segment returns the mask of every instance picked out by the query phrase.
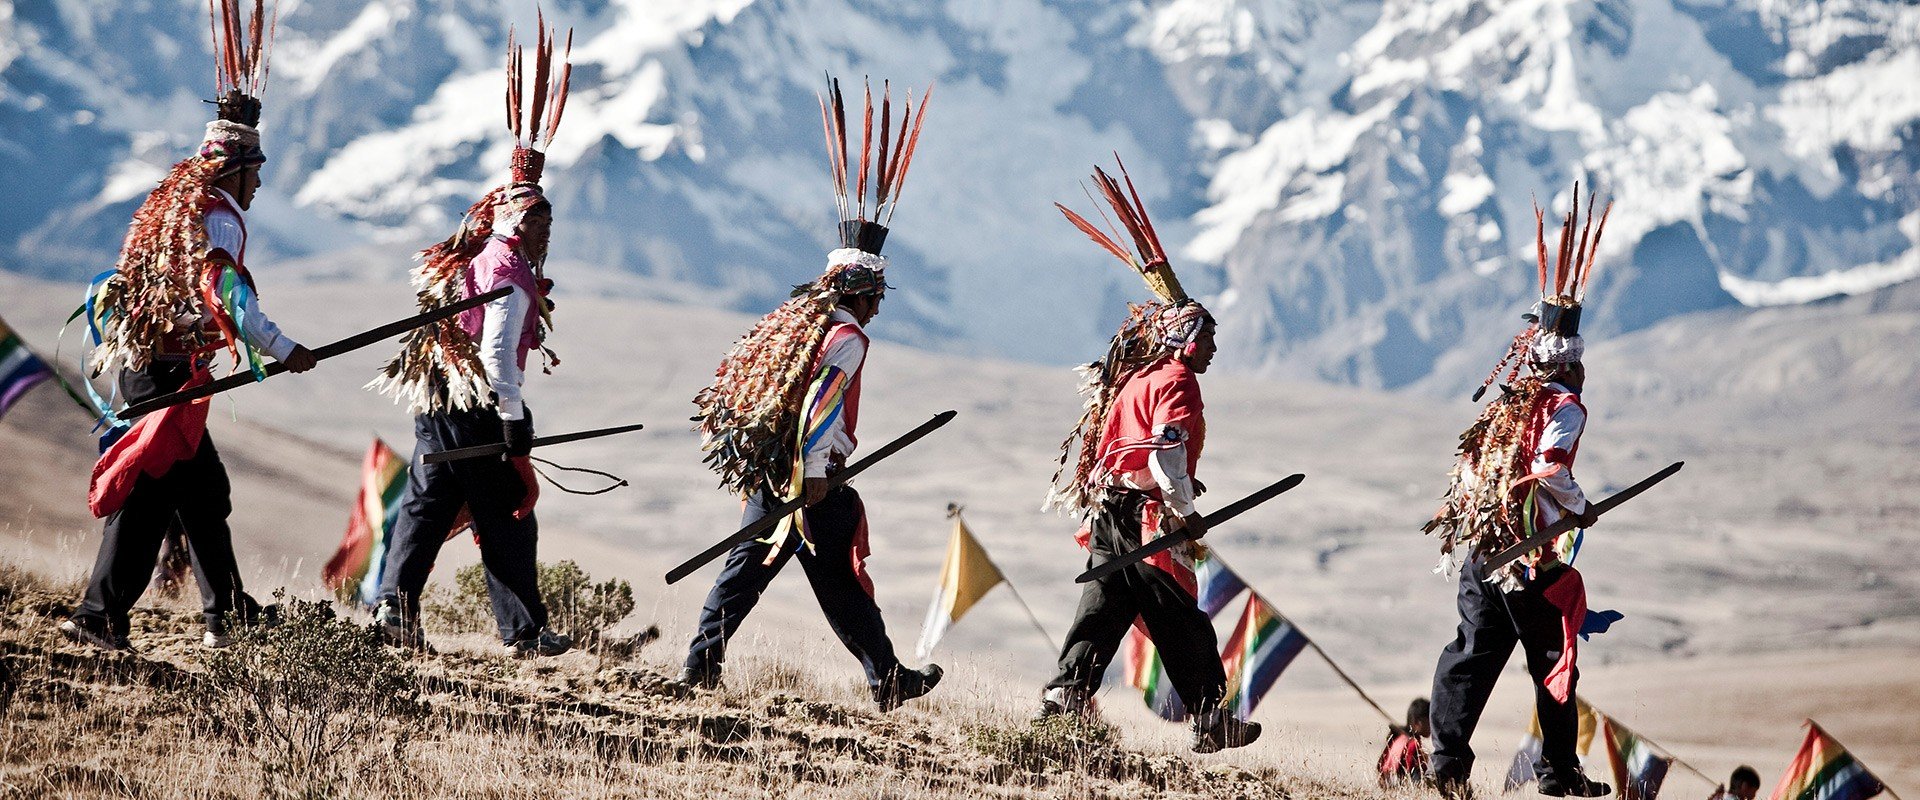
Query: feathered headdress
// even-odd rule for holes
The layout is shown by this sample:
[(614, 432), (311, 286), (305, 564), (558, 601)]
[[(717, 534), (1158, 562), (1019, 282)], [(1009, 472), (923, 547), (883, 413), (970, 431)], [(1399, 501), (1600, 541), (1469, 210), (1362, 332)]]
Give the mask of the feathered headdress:
[[(264, 0), (253, 0), (250, 18), (243, 18), (239, 0), (209, 0), (214, 56), (217, 118), (207, 124), (205, 137), (196, 154), (175, 164), (135, 213), (114, 270), (89, 287), (86, 309), (92, 343), (91, 374), (96, 376), (109, 369), (141, 369), (162, 349), (207, 353), (224, 342), (236, 361), (264, 378), (261, 358), (240, 339), (241, 314), (252, 291), (251, 284), (232, 267), (230, 258), (211, 258), (204, 218), (217, 200), (211, 186), (235, 170), (265, 162), (257, 130), (274, 26), (268, 23)], [(204, 319), (219, 335), (181, 321)]]
[[(1508, 370), (1499, 395), (1461, 436), (1456, 459), (1442, 507), (1422, 530), (1441, 536), (1442, 565), (1449, 573), (1473, 553), (1488, 554), (1522, 539), (1529, 519), (1527, 492), (1515, 492), (1530, 470), (1523, 448), (1526, 432), (1549, 395), (1540, 376), (1519, 374), (1522, 366), (1580, 361), (1584, 347), (1578, 331), (1581, 309), (1610, 204), (1595, 227), (1593, 217), (1594, 198), (1590, 196), (1584, 224), (1580, 224), (1578, 183), (1574, 184), (1573, 208), (1565, 215), (1550, 268), (1543, 211), (1536, 205), (1537, 274), (1541, 299), (1525, 317), (1529, 322), (1473, 397), (1477, 402), (1504, 370)], [(1517, 561), (1493, 579), (1509, 582), (1530, 566)]]
[(889, 84), (883, 81), (878, 137), (873, 136), (875, 109), (870, 85), (866, 88), (857, 166), (850, 157), (845, 101), (837, 81), (828, 77), (827, 92), (819, 97), (830, 175), (834, 185), (840, 247), (830, 252), (826, 271), (815, 281), (795, 287), (793, 297), (760, 320), (731, 347), (716, 371), (715, 381), (696, 395), (694, 421), (702, 436), (707, 463), (720, 475), (722, 485), (744, 496), (765, 487), (789, 487), (799, 466), (797, 434), (807, 383), (833, 308), (842, 295), (875, 295), (884, 293), (886, 258), (880, 254), (920, 137), (930, 89), (916, 108), (909, 91), (896, 127)]
[(1590, 193), (1583, 225), (1579, 211), (1579, 185), (1576, 181), (1573, 190), (1572, 208), (1565, 215), (1555, 248), (1550, 276), (1543, 210), (1535, 202), (1537, 266), (1539, 297), (1532, 310), (1523, 316), (1530, 325), (1515, 337), (1507, 352), (1472, 396), (1476, 403), (1504, 370), (1510, 369), (1506, 381), (1510, 383), (1517, 379), (1520, 368), (1528, 363), (1569, 363), (1581, 360), (1585, 346), (1578, 329), (1586, 288), (1592, 276), (1594, 260), (1613, 203), (1604, 208), (1596, 229), (1593, 214), (1596, 197)]
[[(1086, 191), (1106, 225), (1105, 230), (1063, 205), (1054, 204), (1073, 225), (1142, 278), (1159, 302), (1129, 305), (1129, 315), (1110, 342), (1106, 357), (1080, 368), (1085, 410), (1072, 432), (1064, 440), (1047, 505), (1083, 514), (1097, 504), (1101, 481), (1095, 473), (1099, 459), (1098, 446), (1113, 401), (1122, 386), (1135, 373), (1190, 342), (1212, 318), (1204, 307), (1187, 295), (1168, 261), (1166, 252), (1118, 153), (1114, 154), (1122, 177), (1118, 182), (1097, 166), (1092, 177), (1100, 199)], [(1113, 211), (1113, 218), (1098, 209), (1102, 200)], [(1072, 475), (1067, 477), (1068, 461), (1075, 463)]]
[[(566, 104), (571, 73), (570, 54), (572, 32), (569, 28), (556, 75), (553, 60), (558, 31), (545, 27), (543, 11), (538, 11), (534, 70), (529, 89), (522, 70), (525, 51), (510, 28), (507, 47), (505, 104), (509, 131), (515, 139), (508, 182), (490, 191), (467, 210), (458, 229), (449, 238), (420, 252), (411, 277), (421, 311), (430, 311), (464, 298), (471, 264), (495, 230), (516, 231), (525, 212), (548, 202), (539, 184), (544, 164), (543, 146), (552, 143)], [(467, 409), (485, 404), (491, 391), (473, 337), (454, 319), (416, 329), (404, 337), (401, 352), (365, 387), (406, 400), (411, 414)], [(538, 302), (539, 318), (538, 336), (543, 341), (552, 324), (550, 302)], [(543, 275), (544, 252), (529, 253), (542, 293), (550, 285)], [(550, 365), (559, 363), (550, 350), (541, 348)], [(530, 93), (530, 104), (521, 102)]]
[[(884, 270), (888, 262), (881, 253), (918, 142), (931, 89), (922, 98), (917, 115), (910, 89), (907, 93), (898, 127), (894, 132), (890, 83), (883, 81), (878, 138), (874, 137), (875, 108), (869, 82), (864, 88), (864, 110), (862, 115), (857, 174), (849, 162), (849, 135), (844, 96), (837, 80), (829, 76), (826, 93), (818, 97), (829, 165), (839, 219), (838, 232), (840, 247), (829, 253), (827, 274), (820, 279), (838, 294), (880, 294), (886, 289)], [(872, 207), (868, 207), (869, 185), (872, 189)]]

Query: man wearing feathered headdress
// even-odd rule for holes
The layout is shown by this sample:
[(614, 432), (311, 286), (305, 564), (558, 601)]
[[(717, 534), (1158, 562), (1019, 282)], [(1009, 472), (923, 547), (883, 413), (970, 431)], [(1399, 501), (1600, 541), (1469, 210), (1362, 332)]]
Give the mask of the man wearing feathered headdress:
[[(239, 0), (213, 0), (218, 109), (196, 154), (175, 164), (135, 214), (114, 269), (90, 286), (85, 308), (91, 342), (90, 375), (116, 370), (118, 392), (132, 404), (207, 381), (212, 358), (226, 349), (238, 364), (264, 379), (263, 353), (299, 373), (314, 367), (315, 356), (284, 333), (261, 311), (247, 263), (248, 234), (244, 216), (260, 183), (260, 166), (266, 161), (258, 130), (269, 37), (262, 0), (255, 0), (250, 24), (243, 24)], [(59, 627), (69, 639), (110, 649), (128, 649), (129, 611), (146, 587), (168, 528), (177, 521), (189, 543), (206, 621), (203, 643), (213, 648), (229, 644), (228, 621), (251, 623), (263, 618), (262, 607), (244, 592), (227, 522), (231, 507), (229, 480), (206, 427), (208, 401), (200, 400), (147, 415), (130, 426), (114, 418), (110, 403), (95, 397), (108, 431), (90, 486), (89, 508), (106, 522), (101, 547), (82, 603)]]
[(527, 358), (536, 348), (556, 364), (542, 344), (551, 323), (550, 282), (543, 274), (553, 210), (540, 185), (545, 144), (550, 144), (564, 109), (570, 73), (563, 51), (559, 75), (552, 73), (555, 36), (539, 21), (530, 107), (522, 119), (522, 51), (508, 35), (507, 102), (509, 128), (515, 139), (510, 180), (471, 206), (454, 235), (422, 252), (412, 277), (423, 312), (510, 285), (509, 295), (407, 335), (401, 351), (369, 386), (404, 400), (415, 415), (416, 454), (505, 442), (505, 459), (479, 458), (433, 464), (413, 461), (380, 582), (382, 596), (375, 619), (391, 644), (426, 649), (419, 622), (420, 599), (442, 544), (470, 523), (479, 546), (500, 638), (507, 650), (521, 656), (556, 656), (572, 648), (571, 638), (547, 629), (549, 615), (537, 586), (537, 523), (532, 510), (538, 493), (528, 456), (533, 436), (532, 415), (521, 394)]
[[(887, 287), (882, 246), (925, 119), (925, 97), (916, 114), (910, 94), (896, 134), (889, 91), (883, 86), (878, 140), (872, 138), (875, 104), (867, 91), (856, 181), (851, 195), (845, 107), (837, 82), (831, 82), (821, 107), (839, 214), (840, 247), (828, 254), (825, 274), (794, 289), (794, 297), (762, 319), (732, 347), (717, 370), (715, 382), (696, 396), (696, 419), (710, 463), (728, 488), (745, 499), (745, 526), (791, 498), (805, 497), (806, 509), (781, 523), (769, 539), (745, 542), (732, 550), (705, 603), (680, 679), (693, 686), (712, 687), (720, 682), (727, 644), (779, 569), (797, 553), (824, 614), (843, 644), (862, 663), (875, 703), (885, 712), (931, 691), (943, 675), (937, 664), (911, 670), (900, 663), (888, 638), (865, 566), (869, 548), (865, 509), (857, 491), (845, 484), (829, 490), (826, 479), (843, 468), (855, 448), (867, 338), (864, 328), (877, 314)], [(874, 188), (872, 209), (867, 206), (869, 184)]]
[(1539, 302), (1525, 318), (1530, 322), (1483, 384), (1475, 399), (1511, 364), (1499, 395), (1463, 435), (1443, 506), (1424, 529), (1442, 538), (1441, 572), (1459, 572), (1458, 608), (1462, 617), (1455, 640), (1443, 650), (1436, 669), (1431, 706), (1433, 741), (1431, 781), (1445, 798), (1467, 798), (1474, 755), (1469, 741), (1501, 672), (1516, 645), (1525, 649), (1544, 746), (1534, 765), (1540, 793), (1551, 796), (1599, 797), (1610, 793), (1610, 786), (1585, 777), (1576, 754), (1575, 647), (1587, 611), (1583, 577), (1569, 565), (1578, 549), (1580, 531), (1490, 574), (1483, 565), (1489, 556), (1570, 515), (1585, 528), (1594, 518), (1572, 468), (1588, 415), (1579, 397), (1585, 380), (1580, 322), (1581, 305), (1607, 215), (1594, 228), (1591, 197), (1584, 227), (1580, 226), (1577, 183), (1572, 210), (1565, 216), (1555, 257), (1549, 259), (1542, 212), (1536, 207)]
[[(1049, 502), (1081, 518), (1080, 543), (1090, 551), (1089, 566), (1133, 549), (1158, 536), (1186, 527), (1196, 540), (1206, 534), (1204, 518), (1192, 506), (1203, 487), (1194, 476), (1207, 435), (1198, 376), (1208, 370), (1216, 351), (1214, 317), (1182, 289), (1141, 201), (1122, 165), (1124, 186), (1096, 167), (1094, 181), (1126, 232), (1110, 234), (1056, 203), (1072, 223), (1142, 277), (1160, 302), (1133, 306), (1103, 359), (1084, 368), (1087, 410), (1062, 446), (1061, 464)], [(1227, 680), (1210, 619), (1197, 605), (1193, 560), (1201, 546), (1197, 540), (1086, 584), (1053, 678), (1043, 693), (1041, 715), (1092, 715), (1092, 697), (1129, 627), (1140, 624), (1153, 642), (1191, 718), (1193, 751), (1203, 753), (1248, 745), (1260, 736), (1261, 725), (1237, 719), (1223, 704)]]

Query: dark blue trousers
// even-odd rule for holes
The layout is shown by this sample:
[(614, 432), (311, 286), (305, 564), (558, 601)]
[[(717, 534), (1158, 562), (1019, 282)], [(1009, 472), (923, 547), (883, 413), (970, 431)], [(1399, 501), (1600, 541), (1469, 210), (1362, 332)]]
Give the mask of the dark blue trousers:
[[(824, 616), (845, 647), (861, 662), (870, 686), (878, 689), (900, 667), (876, 602), (854, 570), (852, 549), (864, 519), (864, 508), (856, 491), (843, 485), (830, 491), (824, 500), (804, 511), (816, 550), (809, 553), (794, 535), (770, 565), (765, 563), (772, 546), (759, 540), (742, 543), (728, 553), (724, 567), (707, 598), (684, 666), (706, 674), (716, 674), (724, 661), (727, 643), (753, 609), (770, 582), (796, 551)], [(741, 523), (743, 527), (763, 517), (776, 503), (763, 491), (747, 503)]]
[(483, 457), (429, 465), (418, 460), (421, 454), (504, 441), (500, 419), (491, 407), (464, 411), (419, 415), (415, 417), (416, 447), (381, 583), (382, 600), (398, 600), (410, 620), (418, 618), (421, 597), (438, 554), (462, 507), (469, 509), (477, 537), (499, 635), (505, 643), (533, 638), (548, 621), (548, 613), (537, 586), (537, 521), (532, 513), (522, 520), (513, 517), (527, 490), (518, 471), (506, 459)]
[[(1475, 757), (1469, 742), (1495, 685), (1516, 644), (1524, 648), (1543, 740), (1542, 754), (1535, 764), (1536, 775), (1579, 769), (1576, 745), (1578, 718), (1573, 694), (1566, 703), (1556, 702), (1542, 683), (1562, 654), (1561, 612), (1544, 598), (1544, 591), (1568, 572), (1560, 567), (1541, 574), (1520, 590), (1507, 593), (1486, 582), (1482, 563), (1476, 558), (1461, 568), (1457, 606), (1461, 617), (1455, 640), (1444, 648), (1437, 665), (1432, 692), (1430, 718), (1434, 743), (1431, 765), (1435, 778), (1463, 778), (1469, 774)], [(1572, 683), (1577, 688), (1577, 668)]]
[[(128, 634), (128, 613), (150, 583), (165, 535), (176, 523), (185, 534), (207, 626), (223, 631), (226, 614), (235, 614), (245, 620), (257, 615), (261, 606), (244, 592), (227, 519), (232, 510), (229, 479), (209, 432), (193, 457), (178, 463), (158, 477), (139, 475), (124, 505), (106, 519), (101, 546), (84, 597), (74, 616), (88, 619), (119, 636)], [(122, 394), (130, 404), (177, 391), (191, 375), (186, 359), (157, 358), (146, 369), (123, 371), (118, 379)]]

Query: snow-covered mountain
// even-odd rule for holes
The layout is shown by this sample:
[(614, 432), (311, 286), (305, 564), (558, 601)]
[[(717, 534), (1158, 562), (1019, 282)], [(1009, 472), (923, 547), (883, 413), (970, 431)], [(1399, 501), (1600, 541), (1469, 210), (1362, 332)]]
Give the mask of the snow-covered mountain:
[[(1788, 3), (1760, 0), (1162, 0), (1121, 4), (1096, 0), (563, 0), (547, 7), (548, 18), (575, 28), (573, 97), (547, 173), (560, 212), (555, 269), (622, 269), (658, 295), (747, 309), (764, 308), (818, 269), (833, 222), (814, 97), (824, 72), (892, 78), (895, 92), (936, 84), (926, 132), (889, 245), (900, 289), (878, 331), (891, 337), (1057, 362), (1091, 356), (1138, 285), (1058, 219), (1050, 202), (1088, 205), (1077, 184), (1092, 163), (1124, 154), (1167, 236), (1179, 244), (1187, 285), (1214, 298), (1231, 366), (1386, 387), (1456, 388), (1490, 363), (1528, 294), (1532, 196), (1560, 205), (1575, 178), (1618, 200), (1602, 250), (1589, 328), (1602, 336), (1698, 309), (1801, 302), (1920, 275), (1920, 7), (1884, 0)], [(269, 187), (252, 216), (265, 259), (371, 244), (399, 253), (444, 235), (467, 204), (503, 173), (509, 142), (500, 121), (501, 55), (507, 24), (531, 25), (532, 6), (488, 0), (283, 0), (268, 103)], [(201, 0), (0, 2), (0, 165), (18, 194), (0, 212), (0, 267), (79, 278), (109, 265), (127, 216), (160, 171), (197, 141), (209, 68)]]

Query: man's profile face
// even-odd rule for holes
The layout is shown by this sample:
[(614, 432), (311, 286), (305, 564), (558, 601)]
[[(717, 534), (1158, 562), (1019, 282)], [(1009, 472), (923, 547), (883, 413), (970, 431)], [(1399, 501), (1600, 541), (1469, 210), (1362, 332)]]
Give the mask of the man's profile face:
[(234, 195), (236, 201), (242, 210), (248, 210), (262, 182), (259, 165), (244, 167), (238, 175), (237, 190)]
[(525, 240), (536, 243), (542, 243), (546, 242), (550, 234), (552, 219), (551, 207), (543, 203), (526, 212), (520, 224), (518, 233)]
[(1191, 354), (1186, 357), (1187, 365), (1196, 374), (1206, 373), (1217, 351), (1215, 335), (1217, 325), (1207, 321), (1196, 335), (1191, 347)]

